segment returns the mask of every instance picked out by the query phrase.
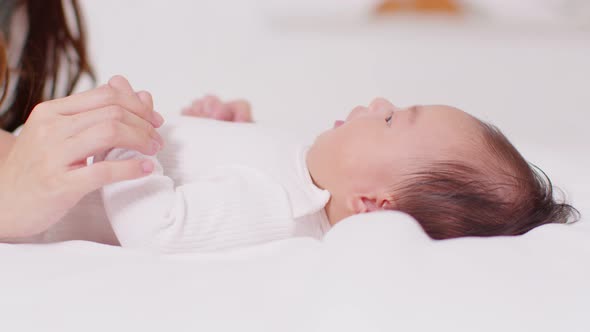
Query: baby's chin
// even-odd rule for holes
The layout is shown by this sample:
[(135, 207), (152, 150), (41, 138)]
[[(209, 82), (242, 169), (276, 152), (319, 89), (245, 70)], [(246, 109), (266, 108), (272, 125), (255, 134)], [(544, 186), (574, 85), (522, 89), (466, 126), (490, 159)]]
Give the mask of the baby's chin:
[(342, 125), (346, 123), (345, 121), (341, 120), (338, 120), (334, 121), (333, 127), (325, 130), (319, 134), (314, 142), (314, 144), (316, 144), (318, 140), (323, 140), (324, 137), (331, 137), (335, 130), (342, 126)]

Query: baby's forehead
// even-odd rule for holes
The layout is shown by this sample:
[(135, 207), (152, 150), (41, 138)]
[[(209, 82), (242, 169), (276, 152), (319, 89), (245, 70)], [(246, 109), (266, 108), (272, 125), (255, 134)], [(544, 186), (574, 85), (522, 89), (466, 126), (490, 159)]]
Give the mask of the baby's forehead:
[(432, 105), (423, 105), (419, 106), (422, 112), (431, 117), (440, 118), (444, 118), (455, 123), (461, 123), (472, 124), (475, 122), (480, 122), (475, 117), (464, 111), (456, 107), (447, 105), (442, 105), (434, 104)]
[(481, 121), (466, 112), (455, 107), (444, 105), (425, 105), (420, 107), (420, 113), (417, 129), (419, 135), (428, 141), (427, 144), (432, 146), (430, 153), (434, 157), (447, 157), (470, 156), (470, 158), (476, 158), (485, 146), (485, 141), (482, 137), (482, 132), (483, 125)]
[(422, 123), (426, 130), (429, 128), (450, 134), (454, 134), (460, 137), (465, 137), (474, 136), (481, 137), (482, 127), (482, 123), (479, 119), (460, 109), (452, 106), (444, 105), (423, 105), (425, 106), (420, 106), (422, 115)]

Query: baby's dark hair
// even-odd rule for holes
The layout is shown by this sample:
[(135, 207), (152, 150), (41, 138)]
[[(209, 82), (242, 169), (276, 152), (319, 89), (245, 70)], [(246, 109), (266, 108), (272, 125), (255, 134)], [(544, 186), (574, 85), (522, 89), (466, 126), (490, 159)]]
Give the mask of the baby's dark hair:
[(521, 235), (540, 225), (551, 223), (567, 223), (579, 220), (579, 212), (569, 204), (555, 201), (552, 182), (541, 169), (528, 163), (497, 127), (480, 121), (482, 137), (484, 147), (481, 151), (481, 156), (474, 156), (472, 160), (484, 158), (478, 166), (470, 160), (460, 161), (440, 161), (429, 165), (421, 171), (411, 174), (409, 178), (394, 189), (394, 209), (404, 212), (415, 218), (429, 236), (435, 239), (444, 239), (469, 236)]

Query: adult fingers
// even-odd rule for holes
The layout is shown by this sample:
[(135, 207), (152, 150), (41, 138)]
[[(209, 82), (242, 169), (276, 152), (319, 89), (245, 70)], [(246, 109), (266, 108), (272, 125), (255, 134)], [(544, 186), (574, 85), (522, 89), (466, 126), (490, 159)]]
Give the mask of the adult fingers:
[(131, 85), (126, 78), (120, 75), (116, 75), (111, 78), (108, 83), (110, 86), (120, 91), (125, 94), (131, 95), (136, 97), (138, 101), (148, 109), (152, 118), (151, 122), (155, 124), (156, 128), (162, 125), (164, 121), (160, 114), (159, 114), (153, 110), (153, 101), (151, 95), (146, 91), (141, 91), (141, 93), (136, 93)]
[(68, 138), (77, 134), (100, 123), (121, 122), (127, 125), (135, 128), (146, 133), (151, 137), (157, 140), (162, 146), (164, 143), (163, 139), (150, 123), (130, 112), (128, 112), (121, 107), (116, 105), (112, 105), (82, 113), (76, 114), (68, 118), (66, 124), (66, 128), (63, 128), (63, 138)]
[(151, 123), (154, 127), (159, 127), (162, 123), (154, 116), (154, 112), (143, 104), (135, 94), (128, 94), (119, 89), (107, 84), (94, 89), (76, 94), (63, 98), (47, 101), (36, 106), (32, 116), (39, 114), (48, 114), (52, 112), (63, 115), (71, 115), (111, 105), (118, 105)]
[[(44, 112), (51, 111), (63, 115), (71, 115), (111, 105), (119, 105), (131, 111), (139, 116), (147, 114), (147, 107), (140, 102), (136, 95), (127, 94), (107, 84), (94, 89), (82, 92), (66, 97), (47, 101), (39, 105), (35, 108), (45, 108)], [(146, 120), (151, 120), (151, 113)], [(141, 116), (144, 118), (147, 116)]]
[(104, 161), (70, 171), (65, 176), (67, 181), (80, 192), (84, 194), (91, 192), (109, 184), (122, 181), (135, 179), (143, 177), (152, 173), (154, 166), (153, 162), (148, 159), (130, 159), (128, 160)]
[[(136, 93), (136, 94), (142, 103), (148, 107), (150, 109), (154, 109), (154, 105), (152, 96), (149, 92), (145, 91), (140, 91)], [(154, 110), (153, 112), (156, 122), (163, 124), (165, 120), (164, 119), (160, 113)]]
[(153, 109), (154, 107), (152, 95), (149, 92), (145, 91), (140, 91), (136, 93), (136, 94), (142, 103), (148, 107), (148, 108)]
[(136, 96), (134, 91), (127, 79), (120, 75), (116, 75), (109, 79), (108, 84), (109, 85), (114, 88), (126, 94)]
[(135, 150), (147, 155), (154, 155), (161, 149), (161, 144), (155, 139), (146, 134), (142, 131), (120, 122), (104, 122), (87, 129), (78, 134), (67, 139), (64, 143), (64, 147), (60, 149), (62, 162), (63, 160), (67, 165), (90, 156), (96, 155), (116, 147)]

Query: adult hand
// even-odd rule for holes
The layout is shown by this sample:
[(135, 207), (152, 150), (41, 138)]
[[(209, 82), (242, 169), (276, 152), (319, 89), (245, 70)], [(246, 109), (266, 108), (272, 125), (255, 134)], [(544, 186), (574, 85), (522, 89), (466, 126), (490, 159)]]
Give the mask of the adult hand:
[(59, 220), (85, 195), (107, 184), (141, 177), (150, 173), (154, 167), (150, 160), (102, 161), (86, 166), (86, 158), (117, 147), (137, 150), (147, 155), (153, 155), (163, 146), (163, 140), (154, 128), (162, 125), (163, 119), (151, 106), (151, 96), (145, 92), (135, 93), (125, 78), (116, 75), (104, 86), (64, 98), (44, 102), (35, 107), (7, 156), (0, 165), (0, 237), (11, 238), (31, 236), (44, 231)]
[(212, 95), (208, 95), (202, 98), (197, 99), (189, 106), (183, 109), (182, 113), (183, 115), (213, 119), (222, 121), (237, 122), (253, 122), (250, 104), (245, 100), (236, 100), (228, 102), (223, 102), (217, 97)]

